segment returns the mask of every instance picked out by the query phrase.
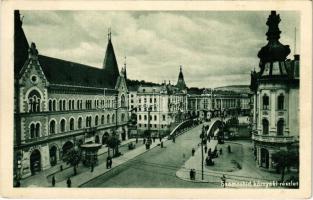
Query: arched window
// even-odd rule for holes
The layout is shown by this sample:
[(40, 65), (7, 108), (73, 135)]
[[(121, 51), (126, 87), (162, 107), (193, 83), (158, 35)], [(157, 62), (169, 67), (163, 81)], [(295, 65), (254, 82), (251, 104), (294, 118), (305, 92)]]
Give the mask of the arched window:
[(69, 100), (68, 103), (68, 109), (71, 110), (72, 108), (71, 104), (71, 100)]
[(115, 115), (113, 113), (112, 118), (112, 123), (116, 122), (115, 121)]
[(41, 97), (38, 91), (34, 90), (33, 90), (29, 93), (28, 98), (29, 112), (40, 112), (40, 107)]
[(110, 121), (110, 115), (108, 113), (107, 118), (107, 122), (109, 125)]
[(264, 110), (268, 110), (269, 108), (269, 97), (265, 94), (263, 97), (263, 108)]
[(48, 102), (49, 106), (48, 104), (49, 111), (52, 111), (53, 109), (53, 105), (51, 104), (53, 104), (52, 100), (49, 100), (49, 104)]
[(86, 127), (91, 127), (91, 119), (92, 121), (91, 116), (87, 116), (89, 117), (86, 117)]
[(125, 107), (126, 106), (125, 103), (125, 96), (123, 95), (121, 95), (121, 107)]
[(51, 120), (53, 121), (50, 121), (49, 128), (49, 132), (50, 134), (54, 134), (55, 132), (55, 127), (56, 125), (55, 120)]
[(267, 119), (263, 119), (262, 121), (263, 129), (263, 134), (266, 135), (269, 133), (269, 123)]
[(284, 95), (282, 94), (281, 93), (278, 97), (278, 110), (283, 110), (284, 108)]
[(281, 119), (277, 122), (277, 135), (282, 136), (284, 131), (284, 121), (285, 120)]
[(53, 111), (56, 111), (56, 100), (53, 100)]
[(34, 138), (35, 136), (35, 124), (31, 124), (30, 127), (30, 138)]
[(98, 116), (96, 116), (95, 119), (95, 126), (99, 125), (98, 124)]
[(65, 108), (66, 104), (65, 106), (66, 102), (67, 101), (63, 100), (63, 108), (61, 109), (66, 110), (66, 106)]
[(61, 108), (63, 108), (62, 104), (62, 100), (59, 100), (59, 109), (60, 111), (64, 109)]
[(60, 131), (63, 132), (65, 131), (65, 119), (62, 119), (60, 123)]
[(40, 137), (40, 125), (38, 122), (36, 125), (36, 129), (35, 134), (36, 132), (36, 137)]
[(78, 119), (78, 129), (81, 129), (82, 127), (82, 118), (80, 116)]
[(124, 122), (125, 118), (125, 114), (123, 112), (121, 116), (121, 121)]
[(70, 120), (70, 130), (74, 130), (74, 119), (72, 117)]
[(105, 118), (103, 114), (101, 117), (101, 124), (104, 124)]
[(77, 109), (80, 109), (80, 102), (81, 101), (77, 100)]

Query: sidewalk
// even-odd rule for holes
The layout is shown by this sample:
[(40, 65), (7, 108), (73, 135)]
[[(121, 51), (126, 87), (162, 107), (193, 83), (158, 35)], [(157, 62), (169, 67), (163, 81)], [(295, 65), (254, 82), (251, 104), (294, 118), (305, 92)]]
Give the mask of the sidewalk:
[[(219, 186), (221, 186), (221, 178), (224, 174), (226, 177), (227, 183), (241, 183), (242, 185), (238, 184), (232, 188), (244, 188), (251, 187), (255, 184), (262, 183), (269, 183), (273, 182), (280, 180), (280, 174), (277, 174), (261, 170), (255, 165), (255, 161), (253, 160), (253, 156), (249, 154), (250, 146), (243, 144), (243, 153), (242, 157), (243, 157), (242, 167), (240, 170), (231, 172), (219, 171), (209, 170), (210, 167), (204, 166), (204, 178), (202, 181), (201, 172), (201, 147), (199, 147), (194, 156), (187, 160), (183, 166), (176, 172), (176, 176), (181, 179), (186, 181), (195, 182), (201, 182), (214, 183)], [(196, 170), (196, 176), (195, 180), (190, 180), (189, 172), (191, 168)], [(214, 149), (217, 144), (217, 140), (211, 140), (208, 146), (208, 150), (210, 148)], [(216, 158), (216, 163), (221, 158)], [(258, 186), (263, 188), (266, 186)]]
[[(47, 187), (51, 186), (51, 182), (49, 182), (50, 178), (49, 180), (48, 177), (60, 172), (60, 168), (61, 164), (63, 167), (63, 171), (68, 170), (72, 173), (74, 168), (68, 165), (64, 162), (60, 160), (58, 164), (33, 176), (31, 176), (21, 180), (21, 186), (24, 187)], [(125, 141), (122, 141), (120, 147), (122, 147), (132, 142), (134, 143), (136, 139), (133, 138)], [(102, 147), (98, 152), (98, 156), (102, 156), (103, 154), (107, 153), (108, 149), (107, 147)], [(104, 163), (100, 163), (99, 165), (95, 167), (95, 170), (102, 164)], [(142, 144), (142, 139), (139, 139), (138, 142), (139, 143), (141, 142)], [(56, 179), (56, 184), (57, 186), (58, 182)], [(135, 151), (136, 149), (132, 150), (129, 151)]]

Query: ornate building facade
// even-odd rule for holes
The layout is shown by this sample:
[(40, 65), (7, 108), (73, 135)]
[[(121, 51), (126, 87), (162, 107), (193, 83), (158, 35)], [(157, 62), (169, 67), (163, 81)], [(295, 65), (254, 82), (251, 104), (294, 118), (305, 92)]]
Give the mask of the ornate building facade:
[(111, 38), (111, 34), (108, 35), (108, 43), (102, 69), (50, 57), (44, 55), (40, 55), (34, 43), (29, 46), (23, 30), (19, 12), (15, 10), (14, 56), (14, 87), (15, 91), (14, 96), (14, 174), (20, 177), (27, 177), (57, 164), (64, 158), (69, 150), (75, 146), (87, 143), (94, 143), (105, 144), (107, 139), (110, 134), (114, 133), (118, 134), (121, 140), (126, 140), (128, 136), (128, 92), (125, 79), (126, 71), (124, 68), (120, 74), (118, 67)]
[(197, 117), (201, 120), (206, 120), (212, 118), (212, 117), (223, 116), (225, 117), (229, 115), (249, 115), (250, 111), (250, 93), (241, 92), (241, 93), (229, 90), (224, 90), (206, 89), (198, 90), (188, 90), (188, 112), (190, 116)]
[(180, 66), (180, 71), (178, 79), (177, 85), (171, 85), (171, 83), (166, 84), (165, 82), (160, 86), (140, 86), (137, 91), (136, 98), (137, 96), (137, 130), (139, 135), (143, 134), (145, 130), (149, 129), (154, 136), (165, 135), (169, 133), (174, 126), (181, 122), (186, 118), (187, 108), (187, 104), (186, 85), (183, 78), (182, 68)]
[(251, 88), (254, 93), (253, 124), (253, 134), (252, 136), (255, 148), (255, 156), (257, 165), (265, 169), (271, 170), (275, 169), (276, 163), (272, 159), (273, 154), (281, 150), (288, 151), (295, 147), (298, 151), (299, 145), (299, 76), (299, 55), (295, 55), (293, 60), (286, 59), (290, 52), (289, 46), (281, 44), (279, 41), (281, 31), (279, 30), (280, 16), (273, 10), (267, 20), (268, 31), (266, 32), (268, 42), (266, 46), (262, 47), (258, 54), (260, 61), (259, 65), (260, 71), (251, 73)]

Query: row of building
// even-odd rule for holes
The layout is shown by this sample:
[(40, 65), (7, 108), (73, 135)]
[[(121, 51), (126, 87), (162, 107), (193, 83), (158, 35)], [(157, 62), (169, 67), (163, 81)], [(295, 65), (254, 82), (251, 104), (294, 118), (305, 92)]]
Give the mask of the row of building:
[[(290, 51), (287, 47), (279, 43), (278, 17), (273, 11), (269, 19), (268, 45), (261, 49), (259, 54), (261, 71), (252, 73), (251, 86), (252, 92), (232, 87), (209, 89), (188, 88), (185, 82), (182, 67), (180, 67), (177, 83), (173, 84), (164, 82), (162, 84), (127, 86), (127, 79), (126, 64), (119, 72), (110, 33), (108, 35), (107, 46), (102, 68), (98, 68), (42, 55), (38, 51), (34, 43), (29, 44), (23, 30), (19, 12), (15, 10), (14, 55), (14, 174), (20, 177), (26, 177), (55, 165), (62, 160), (68, 151), (75, 146), (88, 143), (97, 143), (105, 145), (108, 137), (113, 134), (117, 134), (120, 140), (126, 140), (131, 136), (141, 136), (149, 129), (154, 136), (166, 135), (179, 123), (190, 118), (197, 118), (201, 120), (207, 120), (216, 116), (239, 115), (250, 115), (253, 104), (253, 138), (255, 145), (255, 152), (257, 163), (266, 168), (271, 168), (271, 154), (282, 148), (287, 148), (298, 141), (298, 114), (299, 110), (298, 103), (299, 75), (299, 56), (295, 56), (295, 61), (285, 60)], [(130, 131), (129, 121), (131, 117), (135, 117), (135, 124)]]
[[(98, 68), (42, 55), (38, 51), (34, 42), (29, 45), (23, 29), (19, 11), (15, 11), (14, 54), (14, 161), (14, 169), (15, 175), (21, 178), (36, 174), (36, 172), (47, 169), (64, 159), (68, 151), (75, 146), (88, 143), (97, 143), (105, 145), (109, 136), (116, 133), (121, 140), (127, 140), (130, 135), (135, 137), (140, 136), (148, 129), (155, 135), (167, 135), (173, 127), (184, 120), (191, 117), (198, 117), (206, 120), (214, 115), (219, 115), (224, 112), (249, 106), (242, 102), (248, 101), (249, 97), (235, 93), (200, 90), (196, 93), (186, 87), (181, 67), (176, 85), (164, 83), (153, 86), (138, 85), (128, 88), (127, 83), (126, 65), (119, 71), (111, 38), (111, 33), (108, 34), (108, 40), (102, 68)], [(134, 129), (129, 130), (129, 116), (135, 116), (137, 122)]]

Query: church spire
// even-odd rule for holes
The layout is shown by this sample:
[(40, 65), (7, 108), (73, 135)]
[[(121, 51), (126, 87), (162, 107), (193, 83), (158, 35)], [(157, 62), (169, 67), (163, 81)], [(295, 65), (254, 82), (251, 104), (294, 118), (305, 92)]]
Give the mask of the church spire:
[(119, 75), (118, 65), (116, 59), (115, 53), (114, 50), (112, 43), (111, 36), (111, 28), (109, 28), (108, 31), (108, 42), (106, 50), (105, 57), (103, 63), (103, 68), (104, 72), (107, 77), (105, 78), (109, 78), (112, 86), (115, 86), (116, 81)]
[(126, 65), (127, 67), (126, 62), (126, 55), (124, 58), (124, 69), (123, 71), (124, 75), (126, 81), (127, 79), (127, 70)]
[(187, 85), (186, 87), (186, 83), (185, 83), (183, 74), (182, 69), (182, 65), (180, 65), (180, 70), (177, 83), (176, 86), (177, 87), (181, 90), (182, 90), (186, 89)]

